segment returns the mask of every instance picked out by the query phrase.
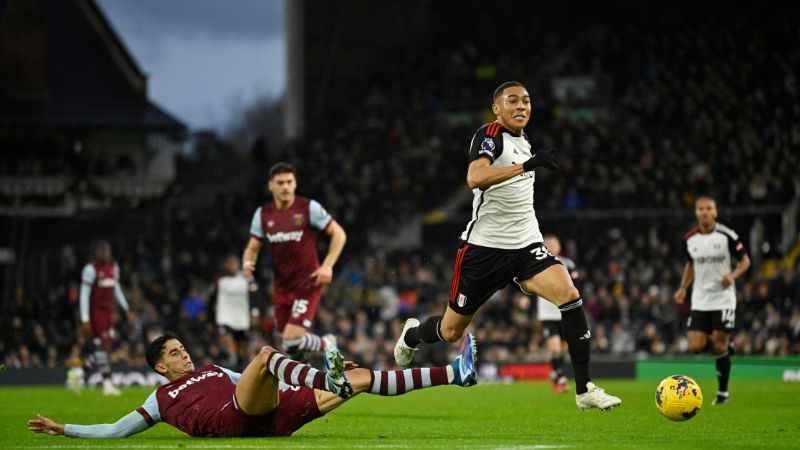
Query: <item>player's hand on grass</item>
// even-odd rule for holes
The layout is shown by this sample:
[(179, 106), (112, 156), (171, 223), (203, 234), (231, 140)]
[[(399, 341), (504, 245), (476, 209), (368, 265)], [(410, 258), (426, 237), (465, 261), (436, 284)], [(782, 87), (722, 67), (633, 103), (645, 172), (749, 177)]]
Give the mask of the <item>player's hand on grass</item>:
[(683, 304), (686, 294), (686, 289), (682, 287), (679, 287), (676, 291), (674, 295), (674, 300), (679, 304)]
[(524, 171), (527, 172), (531, 171), (538, 167), (545, 167), (554, 170), (559, 168), (556, 162), (555, 150), (551, 149), (537, 151), (532, 157), (523, 164)]
[(28, 420), (28, 429), (32, 432), (46, 434), (53, 436), (62, 435), (64, 434), (64, 425), (56, 422), (37, 413), (37, 419)]
[(721, 280), (721, 283), (723, 288), (727, 288), (733, 284), (734, 283), (734, 279), (732, 275), (730, 274), (724, 274)]
[(332, 280), (332, 268), (328, 266), (322, 265), (316, 270), (312, 273), (310, 277), (313, 278), (316, 285), (319, 286), (330, 284)]

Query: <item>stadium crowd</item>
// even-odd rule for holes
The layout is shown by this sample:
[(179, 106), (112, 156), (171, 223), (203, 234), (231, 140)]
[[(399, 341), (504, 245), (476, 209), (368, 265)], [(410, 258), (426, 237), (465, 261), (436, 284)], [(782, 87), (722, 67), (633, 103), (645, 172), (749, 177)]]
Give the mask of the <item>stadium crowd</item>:
[[(712, 193), (723, 206), (784, 205), (800, 194), (800, 101), (797, 84), (800, 73), (800, 32), (789, 19), (775, 13), (760, 22), (771, 26), (750, 27), (747, 16), (690, 19), (668, 13), (585, 30), (555, 29), (525, 60), (487, 50), (499, 47), (492, 37), (452, 39), (428, 49), (448, 63), (443, 66), (412, 64), (416, 54), (394, 55), (368, 89), (337, 92), (331, 116), (338, 117), (278, 157), (294, 163), (300, 171), (298, 193), (321, 201), (351, 236), (317, 314), (316, 332), (337, 334), (347, 354), (363, 365), (380, 368), (392, 365), (392, 348), (404, 317), (439, 313), (448, 299), (455, 246), (392, 252), (368, 247), (368, 230), (396, 231), (407, 217), (441, 206), (465, 186), (467, 140), (482, 122), (496, 81), (512, 78), (526, 82), (533, 93), (534, 113), (530, 133), (535, 146), (555, 146), (561, 154), (559, 173), (537, 175), (536, 207), (545, 225), (548, 211), (661, 207), (689, 209), (696, 193)], [(175, 221), (158, 233), (142, 234), (115, 250), (132, 313), (120, 323), (114, 361), (144, 364), (144, 343), (165, 329), (175, 330), (188, 344), (198, 361), (223, 359), (208, 288), (226, 255), (243, 251), (252, 210), (265, 201), (263, 191), (251, 187), (266, 180), (264, 166), (241, 178), (251, 186), (220, 197), (202, 218), (179, 212)], [(579, 264), (578, 285), (593, 323), (593, 345), (598, 354), (636, 356), (684, 353), (687, 310), (672, 301), (683, 265), (680, 237), (689, 223), (684, 220), (670, 229), (637, 227), (563, 236), (567, 255)], [(17, 305), (1, 335), (0, 354), (9, 367), (56, 366), (75, 350), (80, 265), (65, 265), (61, 282)], [(796, 261), (767, 280), (755, 266), (738, 286), (737, 330), (733, 339), (740, 354), (800, 355), (800, 263)], [(536, 325), (535, 301), (509, 288), (498, 293), (474, 323), (484, 362), (544, 360), (541, 332)], [(595, 106), (595, 118), (569, 120), (577, 105), (549, 93), (551, 77), (571, 74), (612, 75), (614, 97)], [(270, 264), (266, 257), (259, 268), (259, 288), (250, 301), (261, 313), (254, 316), (249, 351), (275, 342), (269, 308)], [(420, 350), (418, 364), (443, 362), (448, 347), (434, 346)], [(468, 205), (464, 204), (452, 220), (466, 223)]]
[[(598, 354), (617, 356), (642, 356), (685, 353), (686, 345), (683, 332), (688, 311), (674, 303), (671, 296), (679, 280), (682, 263), (677, 245), (636, 236), (632, 241), (619, 236), (602, 246), (581, 248), (583, 256), (569, 253), (580, 246), (572, 239), (567, 239), (567, 255), (579, 262), (578, 286), (593, 324), (593, 344)], [(140, 241), (121, 258), (124, 285), (132, 311), (126, 320), (120, 320), (114, 361), (143, 365), (144, 342), (165, 330), (174, 330), (182, 336), (200, 362), (226, 360), (213, 319), (213, 298), (206, 296), (224, 252), (214, 253), (213, 247), (225, 248), (220, 230), (212, 227), (199, 232), (184, 224), (181, 245), (168, 233), (158, 246)], [(315, 331), (339, 335), (346, 353), (367, 366), (386, 367), (392, 365), (392, 349), (403, 318), (438, 313), (447, 300), (452, 272), (452, 257), (443, 253), (403, 252), (388, 254), (373, 253), (351, 254), (342, 263), (318, 310)], [(758, 276), (740, 284), (735, 342), (741, 354), (800, 355), (800, 262), (771, 280)], [(6, 364), (13, 367), (58, 366), (69, 353), (76, 339), (78, 279), (76, 275), (18, 308), (10, 327), (4, 328), (2, 342)], [(544, 360), (541, 331), (536, 322), (535, 300), (509, 287), (495, 295), (474, 325), (485, 362)], [(263, 267), (259, 278), (265, 281), (250, 301), (263, 313), (254, 317), (249, 349), (252, 353), (266, 343), (276, 343), (269, 307), (269, 267)], [(419, 363), (440, 363), (452, 348), (433, 346), (420, 350)]]

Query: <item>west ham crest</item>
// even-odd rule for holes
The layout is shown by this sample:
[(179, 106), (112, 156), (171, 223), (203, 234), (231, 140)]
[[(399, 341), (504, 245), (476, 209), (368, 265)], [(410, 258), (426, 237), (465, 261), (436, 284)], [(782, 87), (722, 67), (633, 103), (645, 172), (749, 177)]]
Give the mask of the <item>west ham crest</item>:
[(302, 226), (304, 223), (304, 214), (300, 213), (296, 214), (292, 214), (292, 221), (294, 225), (298, 226)]

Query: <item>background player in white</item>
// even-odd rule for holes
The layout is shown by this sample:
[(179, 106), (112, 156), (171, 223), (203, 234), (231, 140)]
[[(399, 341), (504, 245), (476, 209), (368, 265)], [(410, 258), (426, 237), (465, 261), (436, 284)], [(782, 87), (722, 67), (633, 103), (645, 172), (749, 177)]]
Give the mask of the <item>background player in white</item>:
[(127, 301), (119, 283), (120, 273), (119, 267), (112, 258), (111, 245), (105, 241), (100, 241), (94, 245), (94, 259), (83, 267), (82, 274), (82, 281), (79, 300), (80, 316), (84, 336), (91, 336), (94, 347), (93, 354), (87, 358), (90, 366), (95, 367), (103, 376), (103, 394), (113, 396), (120, 395), (119, 390), (112, 384), (109, 354), (115, 335), (113, 324), (113, 304), (115, 298), (122, 309), (127, 312), (129, 308)]
[[(733, 350), (730, 345), (729, 338), (735, 324), (736, 297), (735, 280), (748, 270), (751, 262), (742, 242), (733, 230), (717, 222), (717, 211), (715, 199), (703, 196), (698, 198), (695, 204), (695, 213), (698, 225), (685, 235), (686, 254), (688, 261), (685, 266), (681, 283), (674, 296), (677, 303), (684, 303), (688, 286), (692, 283), (691, 302), (691, 315), (688, 322), (688, 344), (690, 352), (699, 353), (706, 349), (709, 333), (717, 357), (716, 366), (719, 388), (714, 404), (723, 404), (729, 401), (728, 384), (731, 367), (731, 354)], [(734, 259), (738, 260), (734, 268)]]
[[(561, 312), (554, 304), (541, 296), (537, 296), (537, 314), (545, 341), (546, 349), (551, 362), (552, 370), (550, 375), (553, 390), (558, 393), (566, 392), (569, 387), (567, 379), (564, 373), (564, 361), (562, 349), (564, 344), (561, 323)], [(561, 255), (561, 244), (559, 238), (553, 234), (548, 234), (544, 236), (544, 246), (563, 263), (573, 280), (577, 277), (576, 266), (572, 260)]]
[(417, 346), (423, 343), (454, 342), (461, 338), (479, 307), (497, 291), (513, 280), (525, 293), (541, 295), (557, 305), (561, 311), (562, 327), (567, 341), (576, 380), (576, 404), (581, 409), (599, 408), (605, 410), (621, 404), (620, 398), (609, 395), (591, 382), (589, 371), (591, 333), (583, 309), (583, 302), (563, 264), (547, 251), (543, 244), (533, 205), (535, 170), (538, 166), (557, 170), (554, 150), (539, 150), (534, 154), (524, 128), (531, 117), (531, 97), (522, 83), (512, 81), (501, 84), (495, 91), (491, 107), (498, 120), (480, 128), (473, 137), (470, 148), (467, 181), (474, 194), (472, 217), (461, 237), (462, 243), (457, 253), (449, 302), (443, 316), (432, 316), (423, 323), (416, 319), (407, 320), (393, 352), (400, 367), (410, 363)]
[(240, 259), (234, 255), (229, 255), (224, 262), (224, 274), (217, 279), (215, 284), (216, 296), (215, 316), (221, 337), (229, 358), (227, 363), (228, 367), (238, 368), (244, 362), (243, 358), (250, 328), (251, 315), (249, 298), (250, 292), (250, 283), (240, 270)]
[[(323, 287), (331, 283), (333, 267), (340, 255), (346, 242), (346, 232), (318, 202), (295, 194), (297, 184), (294, 167), (286, 163), (277, 163), (270, 168), (268, 187), (274, 198), (257, 209), (252, 219), (250, 231), (251, 238), (243, 256), (244, 276), (252, 276), (263, 241), (268, 241), (271, 249), (275, 276), (273, 303), (277, 328), (281, 332), (285, 351), (294, 359), (303, 360), (305, 352), (322, 352), (329, 343), (335, 343), (332, 335), (321, 337), (308, 331), (312, 324), (322, 293)], [(317, 252), (317, 232), (322, 231), (330, 238), (327, 254), (321, 264)]]

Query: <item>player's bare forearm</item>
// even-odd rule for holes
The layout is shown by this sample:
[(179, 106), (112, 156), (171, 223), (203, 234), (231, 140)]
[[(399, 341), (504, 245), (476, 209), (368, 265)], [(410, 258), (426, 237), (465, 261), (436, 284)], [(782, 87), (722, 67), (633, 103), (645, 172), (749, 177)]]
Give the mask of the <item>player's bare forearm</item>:
[(488, 158), (482, 157), (472, 162), (469, 166), (467, 176), (467, 183), (471, 189), (482, 188), (486, 188), (501, 183), (518, 175), (524, 172), (524, 167), (520, 164), (503, 167), (492, 167)]
[(326, 234), (330, 235), (330, 240), (327, 253), (322, 263), (324, 265), (332, 268), (338, 260), (341, 254), (347, 238), (346, 233), (342, 227), (334, 220), (333, 220), (326, 229)]
[(243, 271), (245, 276), (251, 276), (255, 268), (258, 256), (262, 246), (261, 241), (255, 238), (251, 237), (245, 250), (242, 258), (243, 266)]
[(732, 279), (736, 279), (750, 268), (750, 260), (748, 255), (744, 255), (742, 259), (739, 261), (734, 269), (731, 273)]
[(692, 283), (694, 276), (693, 264), (691, 263), (687, 263), (684, 269), (680, 286), (681, 289), (687, 289), (690, 284)]
[(674, 294), (674, 298), (677, 303), (681, 304), (684, 302), (686, 294), (686, 290), (691, 282), (693, 281), (694, 274), (693, 265), (691, 262), (688, 262), (685, 267), (683, 273), (680, 285)]

